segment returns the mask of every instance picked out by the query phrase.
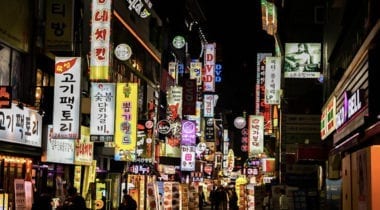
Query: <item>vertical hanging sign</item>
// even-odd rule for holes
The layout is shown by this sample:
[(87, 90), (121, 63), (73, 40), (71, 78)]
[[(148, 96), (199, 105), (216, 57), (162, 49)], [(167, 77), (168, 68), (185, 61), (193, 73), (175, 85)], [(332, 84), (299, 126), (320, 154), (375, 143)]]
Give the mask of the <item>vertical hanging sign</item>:
[(54, 107), (53, 120), (53, 138), (58, 139), (75, 139), (79, 138), (80, 112), (80, 95), (81, 63), (80, 57), (56, 57), (55, 66)]
[(115, 83), (91, 83), (91, 114), (90, 112), (91, 122), (90, 131), (91, 137), (91, 141), (98, 142), (108, 142), (113, 141), (114, 130), (115, 102)]
[(110, 47), (111, 19), (111, 0), (93, 0), (92, 3), (93, 7), (92, 10), (91, 33), (91, 42), (90, 65), (90, 80), (108, 80), (109, 78)]
[(210, 44), (206, 44), (205, 48), (204, 63), (204, 67), (202, 75), (203, 81), (203, 88), (204, 92), (215, 92), (215, 71), (216, 51), (216, 45), (217, 44), (214, 43)]
[(115, 152), (114, 159), (118, 161), (132, 161), (136, 159), (136, 155), (137, 129), (137, 113), (138, 91), (137, 83), (118, 83), (117, 86), (116, 96), (116, 100), (115, 131)]
[(248, 137), (249, 145), (248, 143), (249, 156), (251, 156), (262, 153), (263, 152), (264, 144), (264, 121), (263, 116), (254, 115), (250, 115), (249, 117), (248, 124)]
[(279, 57), (268, 57), (270, 56), (266, 57), (265, 84), (265, 103), (270, 104), (280, 104), (280, 96), (281, 76), (281, 58)]
[(46, 0), (46, 16), (45, 39), (45, 49), (52, 51), (73, 51), (73, 27), (74, 17), (73, 19), (74, 3), (76, 1), (56, 0)]

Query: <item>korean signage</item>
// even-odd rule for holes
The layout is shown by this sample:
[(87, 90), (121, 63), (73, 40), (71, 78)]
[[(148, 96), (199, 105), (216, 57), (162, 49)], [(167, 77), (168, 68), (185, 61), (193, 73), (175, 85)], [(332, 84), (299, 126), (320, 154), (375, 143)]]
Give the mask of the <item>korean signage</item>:
[(168, 111), (167, 109), (168, 118), (170, 118), (170, 120), (174, 120), (178, 118), (181, 119), (182, 119), (182, 111), (183, 97), (182, 99), (183, 92), (183, 88), (179, 86), (171, 86), (168, 91), (167, 95)]
[(215, 102), (214, 95), (212, 94), (204, 94), (203, 103), (203, 116), (206, 117), (214, 117), (214, 110)]
[(58, 0), (47, 0), (46, 5), (46, 16), (45, 39), (45, 48), (52, 51), (56, 50), (61, 51), (72, 51), (73, 47), (73, 17), (74, 1)]
[(190, 70), (189, 68), (190, 79), (195, 80), (196, 80), (196, 92), (197, 90), (196, 97), (197, 97), (196, 100), (198, 101), (202, 101), (203, 88), (202, 77), (202, 63), (196, 60), (197, 61), (194, 61), (190, 62)]
[(266, 61), (266, 57), (268, 57), (272, 55), (271, 53), (259, 53), (257, 54), (256, 71), (256, 88), (255, 93), (256, 91), (255, 108), (255, 115), (262, 115), (264, 116), (265, 134), (269, 135), (273, 132), (272, 125), (273, 125), (272, 120), (272, 106), (269, 104), (265, 103), (265, 81)]
[(265, 76), (265, 103), (270, 104), (280, 104), (281, 79), (281, 57), (266, 57)]
[(81, 138), (75, 140), (75, 165), (91, 165), (92, 163), (94, 151), (94, 143), (90, 141), (90, 129), (89, 127), (81, 126)]
[(336, 98), (334, 95), (327, 103), (325, 107), (322, 109), (321, 120), (321, 129), (320, 134), (321, 132), (321, 139), (323, 140), (330, 134), (335, 130), (336, 126)]
[(109, 78), (110, 47), (111, 19), (111, 0), (92, 0), (92, 10), (91, 33), (91, 37), (90, 70), (90, 80), (108, 80)]
[(15, 104), (12, 104), (12, 108), (8, 109), (0, 109), (0, 141), (4, 141), (32, 146), (41, 147), (42, 129), (42, 116), (35, 111), (25, 107), (22, 109), (18, 108)]
[(132, 161), (136, 159), (135, 154), (137, 138), (137, 127), (138, 91), (138, 83), (118, 83), (117, 86), (116, 104), (115, 127), (115, 154), (114, 159), (118, 161)]
[(113, 141), (114, 130), (115, 100), (115, 83), (91, 83), (91, 126), (90, 124), (91, 141), (98, 142), (108, 142)]
[(154, 122), (151, 120), (141, 120), (138, 122), (137, 139), (137, 147), (136, 151), (137, 155), (137, 158), (144, 159), (152, 159), (153, 157), (154, 143), (154, 138), (153, 134), (154, 128)]
[(197, 85), (201, 85), (202, 83), (202, 63), (198, 61), (194, 61), (190, 62), (190, 79), (195, 79), (197, 84)]
[(249, 142), (248, 146), (249, 152), (249, 156), (259, 154), (263, 152), (264, 142), (264, 121), (263, 116), (251, 115), (250, 114), (248, 121), (248, 132)]
[(53, 135), (53, 126), (49, 124), (48, 129), (46, 149), (46, 161), (49, 162), (57, 163), (70, 164), (74, 164), (74, 157), (75, 141), (72, 139), (54, 139), (52, 133)]
[(56, 57), (55, 66), (55, 76), (54, 99), (53, 129), (53, 138), (58, 139), (75, 139), (79, 138), (80, 112), (80, 100), (81, 92), (80, 88), (81, 70), (81, 62), (80, 57)]
[(204, 121), (205, 121), (204, 126), (204, 136), (205, 140), (211, 142), (215, 142), (215, 125), (214, 118), (206, 118), (205, 116)]
[(181, 171), (194, 171), (195, 169), (195, 153), (196, 147), (194, 146), (188, 146), (182, 145), (181, 148)]
[(215, 71), (216, 51), (216, 46), (215, 42), (210, 44), (206, 44), (205, 48), (204, 59), (204, 67), (202, 75), (203, 81), (203, 91), (206, 92), (215, 92)]

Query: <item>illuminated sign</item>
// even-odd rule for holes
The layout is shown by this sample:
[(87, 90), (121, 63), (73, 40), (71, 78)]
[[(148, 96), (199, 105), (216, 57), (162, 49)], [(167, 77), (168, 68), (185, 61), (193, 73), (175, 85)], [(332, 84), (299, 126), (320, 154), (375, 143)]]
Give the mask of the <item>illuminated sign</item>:
[(221, 83), (222, 81), (222, 67), (224, 67), (220, 64), (216, 64), (215, 67), (215, 83)]
[(320, 78), (321, 54), (321, 43), (285, 43), (285, 49), (284, 72), (284, 78)]
[(350, 118), (362, 108), (364, 104), (363, 95), (361, 90), (356, 90), (350, 97), (348, 96), (349, 92), (347, 90), (344, 94), (344, 98), (343, 105), (337, 112), (336, 117), (336, 129), (340, 128), (343, 124), (347, 122)]
[(326, 107), (322, 110), (321, 121), (321, 130), (320, 132), (322, 141), (324, 139), (335, 130), (336, 126), (336, 99), (334, 96), (332, 99), (327, 102)]

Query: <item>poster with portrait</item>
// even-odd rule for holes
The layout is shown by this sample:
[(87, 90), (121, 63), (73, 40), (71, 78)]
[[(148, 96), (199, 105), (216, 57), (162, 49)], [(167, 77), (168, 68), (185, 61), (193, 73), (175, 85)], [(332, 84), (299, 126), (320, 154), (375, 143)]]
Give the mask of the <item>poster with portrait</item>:
[(320, 78), (321, 58), (321, 43), (285, 43), (285, 50), (284, 73), (284, 78)]

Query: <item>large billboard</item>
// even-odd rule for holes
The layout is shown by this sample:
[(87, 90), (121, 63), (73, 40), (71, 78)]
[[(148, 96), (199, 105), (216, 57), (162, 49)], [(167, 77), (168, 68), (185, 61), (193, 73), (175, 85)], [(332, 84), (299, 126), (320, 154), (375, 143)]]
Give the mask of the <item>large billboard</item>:
[(321, 56), (321, 43), (285, 43), (285, 52), (284, 75), (285, 78), (320, 78)]

